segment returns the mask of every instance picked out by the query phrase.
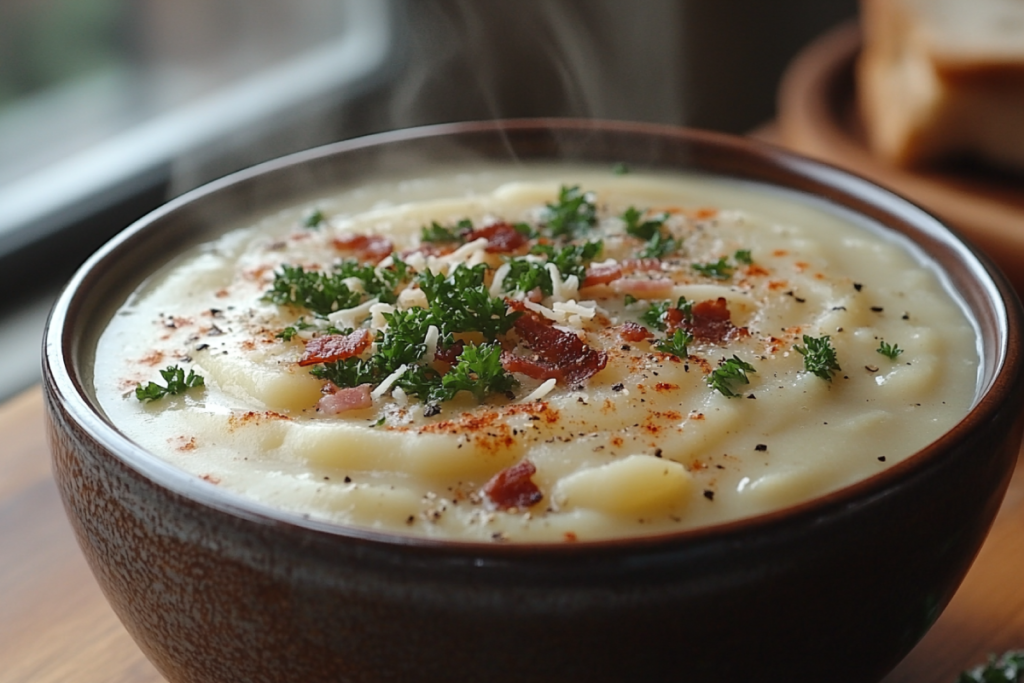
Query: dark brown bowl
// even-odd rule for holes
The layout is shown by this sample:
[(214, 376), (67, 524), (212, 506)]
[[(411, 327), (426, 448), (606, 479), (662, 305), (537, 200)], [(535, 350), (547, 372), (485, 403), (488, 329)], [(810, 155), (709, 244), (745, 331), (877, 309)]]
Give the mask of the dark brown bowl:
[[(86, 262), (55, 305), (45, 337), (44, 383), (55, 475), (79, 542), (112, 606), (148, 657), (170, 681), (490, 681), (877, 681), (914, 646), (951, 598), (985, 537), (1006, 488), (1021, 440), (1021, 307), (1002, 275), (931, 216), (896, 196), (845, 172), (745, 140), (702, 132), (635, 124), (548, 120), (445, 125), (345, 142), (263, 165), (191, 193), (133, 225)], [(843, 207), (908, 236), (943, 269), (982, 330), (981, 394), (968, 415), (940, 439), (888, 471), (818, 499), (757, 518), (657, 537), (559, 545), (511, 545), (429, 541), (319, 523), (250, 502), (173, 468), (131, 442), (106, 420), (92, 392), (90, 358), (99, 331), (128, 290), (171, 255), (243, 218), (360, 180), (370, 168), (402, 167), (458, 158), (508, 159), (510, 154), (522, 160), (552, 159), (692, 170), (789, 188)]]

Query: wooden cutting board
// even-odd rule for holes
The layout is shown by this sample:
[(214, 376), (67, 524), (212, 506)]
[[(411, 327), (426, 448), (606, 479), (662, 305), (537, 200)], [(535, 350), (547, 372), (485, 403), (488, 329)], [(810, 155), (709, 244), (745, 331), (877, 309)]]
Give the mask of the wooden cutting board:
[[(38, 387), (0, 406), (0, 678), (0, 683), (158, 683), (164, 680), (146, 660), (108, 606), (77, 547), (50, 474), (48, 452), (45, 441), (41, 392)], [(885, 683), (954, 683), (960, 670), (983, 661), (990, 652), (1024, 647), (1024, 467), (1020, 466), (987, 542), (956, 597), (926, 637), (899, 667), (885, 679)]]

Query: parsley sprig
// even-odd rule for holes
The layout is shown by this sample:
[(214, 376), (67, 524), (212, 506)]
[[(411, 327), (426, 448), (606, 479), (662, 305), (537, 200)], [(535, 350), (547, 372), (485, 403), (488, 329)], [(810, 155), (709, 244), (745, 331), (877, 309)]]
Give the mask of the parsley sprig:
[(652, 303), (648, 308), (641, 316), (641, 321), (649, 327), (660, 330), (665, 330), (667, 326), (665, 319), (669, 310), (674, 308), (680, 310), (684, 321), (691, 321), (693, 316), (692, 311), (693, 302), (688, 301), (685, 297), (680, 297), (673, 307), (672, 301), (664, 301)]
[(655, 343), (655, 347), (660, 351), (685, 359), (688, 357), (688, 347), (693, 341), (693, 335), (680, 328), (675, 330), (671, 336), (659, 341)]
[(441, 402), (451, 400), (461, 391), (470, 391), (479, 403), (492, 393), (508, 393), (518, 386), (519, 382), (503, 368), (500, 358), (502, 349), (500, 343), (491, 343), (475, 346), (467, 346), (457, 360), (457, 364), (442, 378), (440, 386), (433, 389), (429, 397), (430, 401)]
[(571, 239), (595, 226), (597, 222), (597, 213), (594, 194), (582, 191), (579, 186), (561, 186), (557, 203), (546, 205), (542, 219), (551, 237), (563, 237)]
[(807, 371), (830, 382), (834, 373), (842, 369), (837, 361), (836, 351), (831, 345), (830, 335), (825, 335), (815, 338), (805, 334), (803, 338), (804, 346), (794, 345), (794, 349), (804, 357), (804, 366)]
[(603, 248), (603, 242), (599, 240), (578, 244), (572, 244), (559, 248), (546, 244), (535, 245), (530, 252), (535, 255), (547, 255), (547, 261), (538, 261), (519, 257), (508, 260), (510, 270), (502, 284), (504, 291), (509, 292), (515, 291), (528, 292), (538, 287), (547, 296), (553, 295), (553, 284), (550, 273), (546, 266), (547, 262), (556, 265), (564, 283), (571, 276), (576, 276), (581, 284), (585, 276), (587, 265), (599, 255)]
[(741, 396), (731, 386), (735, 384), (749, 384), (749, 379), (746, 374), (756, 372), (756, 368), (734, 355), (731, 359), (724, 360), (706, 379), (708, 385), (730, 399)]
[(727, 257), (723, 256), (714, 262), (700, 263), (692, 263), (691, 266), (694, 270), (703, 275), (714, 279), (727, 280), (731, 278), (739, 264), (748, 265), (753, 264), (753, 258), (750, 250), (737, 250), (733, 256), (734, 263), (730, 263)]
[(465, 235), (473, 230), (472, 221), (468, 219), (462, 219), (453, 227), (444, 226), (432, 221), (430, 226), (423, 227), (421, 233), (421, 241), (432, 243), (463, 243), (465, 240)]
[(482, 263), (472, 267), (460, 264), (447, 275), (426, 271), (417, 275), (416, 281), (427, 297), (430, 313), (445, 326), (438, 328), (452, 332), (481, 332), (486, 339), (494, 339), (508, 331), (520, 314), (509, 310), (503, 298), (491, 296), (484, 280), (488, 266)]
[(646, 245), (636, 254), (641, 258), (662, 258), (679, 249), (681, 245), (680, 241), (672, 237), (665, 228), (665, 224), (668, 218), (668, 213), (662, 213), (643, 221), (645, 213), (630, 205), (620, 217), (625, 222), (627, 234), (646, 241)]
[[(336, 311), (355, 307), (368, 298), (376, 298), (385, 303), (393, 303), (396, 299), (395, 289), (406, 277), (406, 265), (398, 258), (394, 258), (393, 268), (379, 269), (370, 264), (362, 264), (353, 259), (347, 259), (335, 265), (332, 272), (307, 270), (302, 266), (283, 264), (274, 274), (274, 280), (269, 290), (264, 294), (263, 299), (278, 305), (290, 305), (305, 308), (322, 317)], [(362, 281), (364, 293), (352, 291), (345, 282), (348, 278), (357, 278)]]
[(885, 356), (891, 360), (895, 360), (904, 350), (899, 348), (897, 344), (889, 344), (883, 340), (880, 340), (880, 345), (877, 351), (881, 355)]
[(162, 386), (150, 380), (146, 385), (138, 384), (135, 391), (136, 398), (140, 401), (147, 402), (160, 399), (168, 395), (179, 395), (191, 388), (203, 386), (205, 382), (203, 377), (190, 370), (186, 377), (184, 370), (175, 365), (159, 371), (166, 385)]

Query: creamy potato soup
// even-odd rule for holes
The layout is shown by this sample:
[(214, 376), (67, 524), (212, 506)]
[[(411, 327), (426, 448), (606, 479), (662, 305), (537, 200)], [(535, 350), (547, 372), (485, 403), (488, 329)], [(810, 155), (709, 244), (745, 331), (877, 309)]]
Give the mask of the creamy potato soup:
[(106, 327), (95, 355), (95, 390), (110, 419), (132, 439), (167, 461), (211, 483), (268, 505), (326, 521), (408, 535), (492, 542), (571, 542), (668, 532), (748, 517), (813, 498), (882, 471), (937, 438), (965, 415), (975, 397), (979, 361), (975, 327), (937, 277), (907, 244), (816, 200), (747, 184), (692, 176), (654, 175), (590, 168), (508, 166), (448, 172), (344, 190), (245, 224), (177, 258), (134, 292)]

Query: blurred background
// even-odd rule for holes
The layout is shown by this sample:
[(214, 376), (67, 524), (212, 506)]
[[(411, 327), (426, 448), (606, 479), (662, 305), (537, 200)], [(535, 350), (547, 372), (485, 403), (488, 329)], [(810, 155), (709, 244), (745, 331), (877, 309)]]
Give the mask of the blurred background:
[(366, 133), (429, 123), (499, 117), (574, 116), (637, 120), (702, 127), (742, 134), (773, 119), (779, 77), (796, 52), (825, 30), (856, 15), (858, 0), (641, 0), (172, 0), (1, 0), (0, 5), (0, 284), (8, 294), (0, 302), (0, 401), (37, 382), (40, 334), (50, 302), (77, 265), (114, 233), (173, 196), (232, 171), (289, 152)]

